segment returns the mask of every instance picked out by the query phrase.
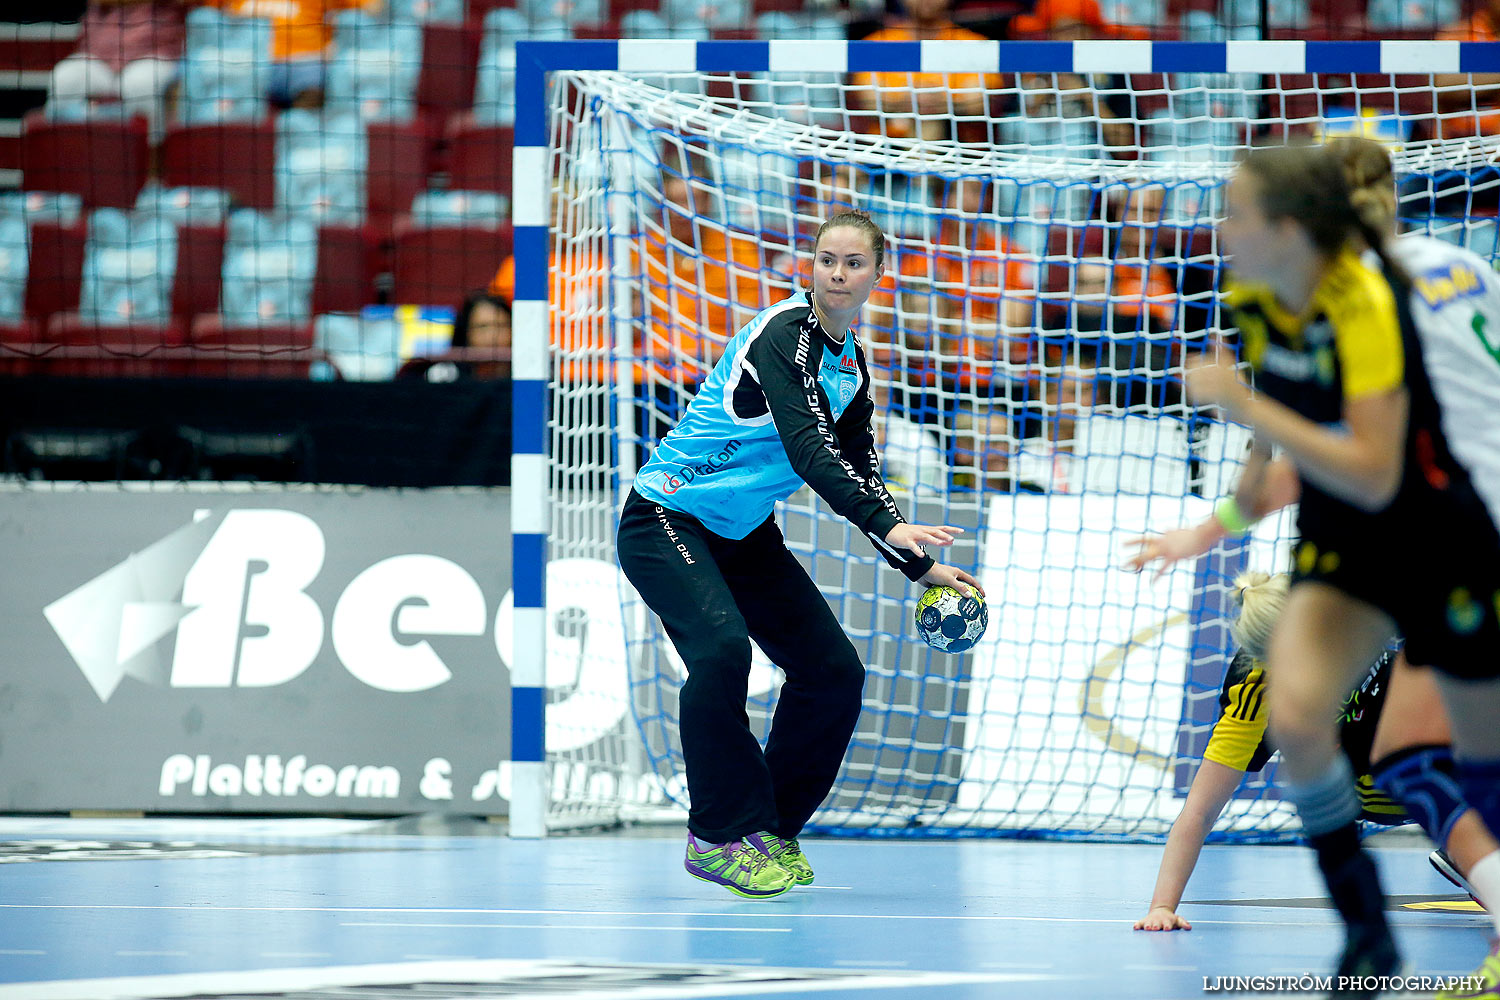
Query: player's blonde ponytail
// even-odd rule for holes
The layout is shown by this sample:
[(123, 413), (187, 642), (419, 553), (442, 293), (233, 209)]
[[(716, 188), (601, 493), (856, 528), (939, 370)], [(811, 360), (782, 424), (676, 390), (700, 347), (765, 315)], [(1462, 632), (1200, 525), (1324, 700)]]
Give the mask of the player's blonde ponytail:
[(1259, 571), (1248, 571), (1236, 577), (1233, 584), (1233, 597), (1239, 609), (1239, 615), (1231, 627), (1231, 635), (1237, 646), (1256, 659), (1264, 659), (1271, 635), (1287, 600), (1289, 580), (1285, 574), (1272, 575)]

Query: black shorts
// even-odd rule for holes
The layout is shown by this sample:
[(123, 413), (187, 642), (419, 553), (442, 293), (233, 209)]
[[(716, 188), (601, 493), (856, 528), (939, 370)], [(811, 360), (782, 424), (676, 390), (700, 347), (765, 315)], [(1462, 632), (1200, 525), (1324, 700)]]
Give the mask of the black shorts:
[(1500, 536), (1483, 505), (1437, 503), (1423, 497), (1405, 498), (1376, 516), (1325, 508), (1321, 502), (1308, 506), (1304, 483), (1304, 505), (1299, 517), (1300, 542), (1293, 548), (1292, 585), (1305, 581), (1322, 582), (1388, 613), (1406, 640), (1406, 654), (1413, 664), (1430, 666), (1459, 679), (1500, 678)]

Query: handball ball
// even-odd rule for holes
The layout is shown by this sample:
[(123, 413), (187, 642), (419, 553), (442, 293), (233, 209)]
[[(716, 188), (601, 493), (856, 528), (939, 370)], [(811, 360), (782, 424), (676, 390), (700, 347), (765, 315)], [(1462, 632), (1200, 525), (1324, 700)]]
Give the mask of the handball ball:
[(968, 650), (982, 637), (988, 625), (988, 610), (982, 596), (966, 597), (954, 588), (946, 586), (933, 586), (926, 591), (917, 604), (916, 623), (918, 634), (931, 647), (944, 652), (955, 653)]

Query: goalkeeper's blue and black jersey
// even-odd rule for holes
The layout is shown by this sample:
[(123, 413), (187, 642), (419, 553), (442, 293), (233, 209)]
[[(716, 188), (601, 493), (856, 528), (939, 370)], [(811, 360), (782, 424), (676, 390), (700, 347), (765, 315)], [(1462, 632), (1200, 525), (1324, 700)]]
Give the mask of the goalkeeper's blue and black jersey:
[(838, 513), (862, 530), (884, 557), (910, 579), (917, 580), (933, 565), (933, 559), (889, 546), (883, 539), (904, 518), (881, 478), (871, 425), (874, 410), (864, 353), (852, 331), (837, 339), (824, 330), (804, 290), (762, 311), (735, 335), (678, 424), (661, 441), (634, 481), (636, 492), (666, 508), (689, 514), (722, 538), (742, 539), (771, 515), (774, 505), (806, 483)]

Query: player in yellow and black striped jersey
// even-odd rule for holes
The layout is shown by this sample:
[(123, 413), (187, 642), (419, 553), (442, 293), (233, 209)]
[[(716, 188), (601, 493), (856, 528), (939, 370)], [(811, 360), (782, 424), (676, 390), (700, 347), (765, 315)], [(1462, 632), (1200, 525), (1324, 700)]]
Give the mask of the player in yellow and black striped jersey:
[[(1265, 663), (1241, 649), (1232, 659), (1219, 696), (1220, 715), (1211, 732), (1204, 758), (1241, 772), (1260, 772), (1276, 750), (1267, 735), (1268, 720)], [(1340, 744), (1354, 771), (1362, 809), (1361, 819), (1381, 825), (1399, 825), (1410, 821), (1404, 808), (1373, 785), (1370, 752), (1388, 688), (1395, 652), (1387, 651), (1373, 664), (1359, 686), (1349, 693), (1338, 714)]]
[[(1430, 671), (1410, 666), (1401, 653), (1386, 650), (1369, 668), (1338, 709), (1339, 741), (1355, 779), (1362, 819), (1383, 825), (1418, 822), (1441, 848), (1432, 855), (1433, 865), (1449, 879), (1474, 894), (1461, 873), (1496, 847), (1455, 789), (1449, 733)], [(1181, 812), (1170, 830), (1148, 913), (1134, 925), (1141, 930), (1191, 929), (1190, 923), (1176, 912), (1202, 846), (1246, 773), (1261, 770), (1275, 751), (1267, 733), (1269, 699), (1265, 652), (1288, 597), (1288, 577), (1249, 571), (1234, 580), (1233, 594), (1240, 609), (1230, 628), (1239, 650), (1230, 661), (1218, 698), (1219, 713)], [(1166, 563), (1201, 555), (1222, 537), (1219, 533), (1178, 531), (1142, 546), (1151, 556), (1133, 562), (1137, 570), (1156, 558)]]
[[(1243, 512), (1261, 510), (1275, 447), (1295, 471), (1301, 496), (1292, 591), (1269, 654), (1271, 727), (1282, 754), (1281, 774), (1348, 932), (1336, 974), (1363, 983), (1399, 968), (1400, 956), (1386, 920), (1378, 873), (1358, 840), (1359, 798), (1328, 719), (1344, 694), (1398, 630), (1414, 662), (1432, 665), (1450, 722), (1458, 785), (1491, 832), (1500, 830), (1500, 597), (1500, 532), (1451, 450), (1412, 321), (1405, 277), (1386, 249), (1387, 232), (1375, 223), (1365, 188), (1350, 194), (1354, 168), (1324, 148), (1288, 146), (1252, 149), (1228, 184), (1221, 238), (1239, 286), (1228, 302), (1261, 391), (1253, 394), (1223, 360), (1191, 363), (1185, 379), (1190, 400), (1215, 407), (1254, 432), (1251, 453), (1233, 497), (1221, 508), (1226, 523), (1243, 532), (1250, 522)], [(1469, 874), (1484, 899), (1500, 899), (1500, 849), (1478, 861)], [(1358, 253), (1366, 247), (1379, 257), (1383, 275), (1364, 266)]]

